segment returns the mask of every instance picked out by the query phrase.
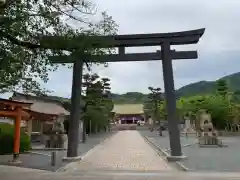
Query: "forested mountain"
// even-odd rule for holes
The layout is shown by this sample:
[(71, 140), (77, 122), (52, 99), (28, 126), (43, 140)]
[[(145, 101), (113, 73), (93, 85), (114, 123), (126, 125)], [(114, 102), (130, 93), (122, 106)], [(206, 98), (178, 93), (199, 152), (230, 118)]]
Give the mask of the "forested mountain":
[[(214, 93), (216, 89), (216, 81), (200, 81), (198, 82), (189, 84), (180, 88), (176, 90), (176, 94), (178, 97), (181, 96), (190, 96), (203, 94), (207, 94)], [(112, 94), (112, 98), (113, 98), (115, 103), (123, 104), (124, 103), (142, 103), (148, 99), (148, 95), (138, 92), (128, 92), (124, 94)], [(220, 80), (226, 80), (227, 83), (229, 88), (229, 91), (235, 92), (240, 90), (240, 72), (232, 74), (220, 78)]]
[(113, 92), (112, 97), (112, 98), (114, 101), (114, 103), (119, 104), (133, 104), (142, 103), (146, 101), (147, 99), (148, 101), (148, 96), (149, 95), (138, 92), (128, 92), (124, 94), (114, 94)]
[[(207, 94), (212, 93), (215, 91), (216, 87), (216, 81), (202, 81), (194, 83), (184, 86), (176, 91), (177, 95), (180, 96), (189, 96), (201, 94)], [(227, 83), (229, 90), (230, 91), (234, 92), (240, 90), (240, 72), (232, 74), (223, 77), (218, 80), (225, 80)]]

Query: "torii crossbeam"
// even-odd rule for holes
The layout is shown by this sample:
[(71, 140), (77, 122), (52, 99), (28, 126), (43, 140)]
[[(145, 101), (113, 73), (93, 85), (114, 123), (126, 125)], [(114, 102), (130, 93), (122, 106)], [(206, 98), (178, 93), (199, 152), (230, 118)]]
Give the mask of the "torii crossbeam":
[[(91, 56), (87, 55), (83, 57), (79, 57), (77, 53), (73, 53), (69, 56), (50, 57), (50, 61), (53, 63), (73, 63), (73, 73), (72, 94), (71, 101), (72, 105), (71, 114), (71, 119), (69, 124), (68, 147), (67, 157), (77, 157), (78, 155), (79, 118), (81, 117), (79, 111), (80, 107), (83, 64), (83, 60), (93, 62), (114, 62), (139, 61), (162, 60), (163, 75), (166, 98), (170, 140), (171, 156), (168, 160), (178, 160), (183, 158), (180, 141), (180, 132), (178, 126), (179, 121), (178, 121), (176, 113), (176, 103), (173, 74), (172, 61), (174, 59), (197, 59), (197, 51), (177, 51), (171, 50), (170, 46), (173, 45), (196, 44), (206, 29), (198, 29), (196, 30), (179, 32), (169, 33), (145, 34), (122, 35), (108, 36), (87, 36), (89, 37), (81, 36), (75, 37), (67, 41), (65, 37), (46, 36), (41, 38), (40, 42), (44, 45), (45, 41), (56, 44), (63, 44), (59, 42), (65, 42), (65, 49), (72, 51), (77, 50), (80, 46), (79, 44), (83, 39), (92, 42), (92, 47), (99, 48), (118, 47), (118, 54), (112, 54), (101, 56)], [(125, 53), (125, 47), (137, 47), (139, 46), (161, 46), (161, 51), (150, 53)], [(103, 44), (99, 42), (107, 42)]]

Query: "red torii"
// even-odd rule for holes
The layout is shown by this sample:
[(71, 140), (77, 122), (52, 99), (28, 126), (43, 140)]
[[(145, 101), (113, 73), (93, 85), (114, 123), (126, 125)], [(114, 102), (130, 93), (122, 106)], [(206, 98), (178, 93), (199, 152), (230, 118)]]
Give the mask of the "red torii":
[(29, 107), (33, 104), (31, 103), (27, 103), (16, 101), (9, 100), (0, 98), (0, 116), (3, 117), (9, 117), (14, 119), (14, 135), (13, 154), (13, 162), (18, 162), (19, 153), (20, 145), (20, 133), (21, 127), (20, 127), (22, 118), (23, 119), (28, 119), (30, 118), (30, 114), (28, 112), (24, 111), (24, 108), (31, 108)]

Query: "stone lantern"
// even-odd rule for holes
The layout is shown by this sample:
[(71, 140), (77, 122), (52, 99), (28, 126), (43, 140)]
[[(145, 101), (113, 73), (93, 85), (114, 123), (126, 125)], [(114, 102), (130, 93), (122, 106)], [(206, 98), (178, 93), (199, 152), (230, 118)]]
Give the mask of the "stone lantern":
[(51, 131), (49, 137), (50, 135), (50, 148), (66, 148), (67, 146), (67, 135), (65, 131), (64, 125), (63, 123), (65, 119), (65, 115), (63, 114), (59, 114), (53, 125), (53, 127)]
[(199, 119), (198, 121), (200, 125), (199, 134), (199, 143), (200, 147), (209, 146), (207, 147), (216, 146), (222, 147), (223, 146), (222, 142), (218, 137), (217, 131), (214, 128), (212, 122), (210, 112), (209, 114), (206, 110), (203, 110), (199, 111)]

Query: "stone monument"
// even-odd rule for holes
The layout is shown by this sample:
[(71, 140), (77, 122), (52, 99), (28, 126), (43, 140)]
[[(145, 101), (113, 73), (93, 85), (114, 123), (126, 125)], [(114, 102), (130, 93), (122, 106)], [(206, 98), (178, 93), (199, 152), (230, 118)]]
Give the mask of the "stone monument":
[(49, 143), (47, 143), (46, 147), (51, 148), (67, 148), (67, 135), (65, 131), (64, 125), (63, 123), (65, 119), (65, 115), (63, 114), (59, 114), (59, 115), (55, 121), (53, 125), (53, 127), (51, 131), (50, 131), (48, 135), (49, 137)]
[(202, 147), (223, 147), (222, 141), (218, 138), (218, 136), (217, 132), (214, 128), (212, 122), (210, 113), (209, 113), (205, 110), (200, 110), (198, 114), (197, 121), (197, 122), (196, 126), (199, 127), (198, 132), (199, 142), (199, 146)]
[(196, 132), (193, 127), (189, 116), (186, 116), (184, 117), (185, 121), (184, 130), (183, 131), (186, 135), (187, 136), (189, 134), (196, 134)]

